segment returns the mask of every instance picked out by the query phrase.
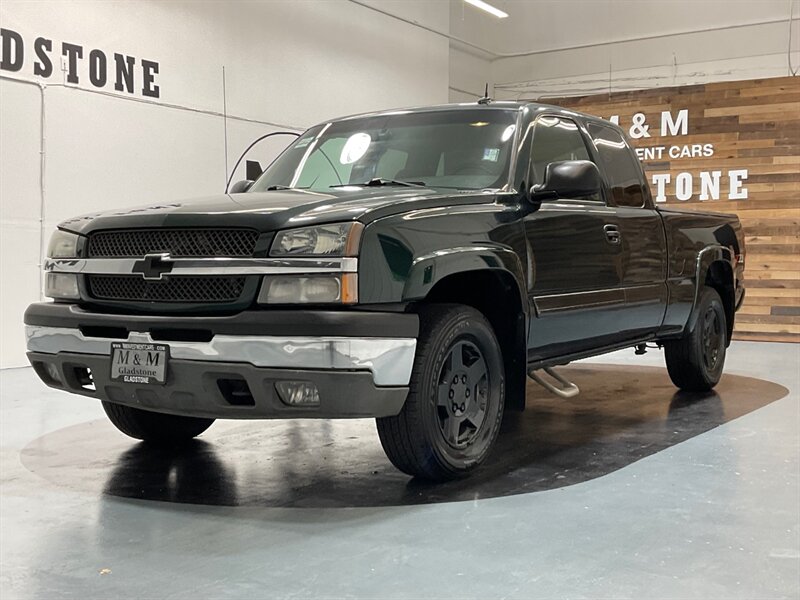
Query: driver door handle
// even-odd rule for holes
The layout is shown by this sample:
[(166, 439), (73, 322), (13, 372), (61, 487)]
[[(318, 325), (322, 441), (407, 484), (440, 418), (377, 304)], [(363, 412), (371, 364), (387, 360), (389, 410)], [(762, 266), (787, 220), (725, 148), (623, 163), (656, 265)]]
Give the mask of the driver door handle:
[(612, 224), (606, 224), (604, 227), (605, 236), (608, 243), (618, 245), (621, 241), (621, 233), (616, 225)]

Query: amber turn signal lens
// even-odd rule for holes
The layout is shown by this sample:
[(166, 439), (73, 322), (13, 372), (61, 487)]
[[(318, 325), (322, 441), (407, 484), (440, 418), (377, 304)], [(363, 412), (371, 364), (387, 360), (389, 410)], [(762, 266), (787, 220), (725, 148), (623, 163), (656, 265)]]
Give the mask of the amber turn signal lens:
[(351, 257), (358, 256), (361, 238), (364, 226), (361, 222), (354, 222), (349, 231), (345, 245), (344, 256)]
[(344, 304), (353, 304), (358, 302), (358, 277), (356, 273), (346, 273), (341, 276), (341, 302)]

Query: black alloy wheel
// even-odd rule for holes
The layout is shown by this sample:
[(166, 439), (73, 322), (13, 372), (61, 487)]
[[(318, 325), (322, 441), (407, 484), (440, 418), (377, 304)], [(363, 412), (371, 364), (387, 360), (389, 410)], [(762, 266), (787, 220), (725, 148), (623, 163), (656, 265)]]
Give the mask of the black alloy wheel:
[(427, 305), (420, 310), (420, 331), (407, 399), (399, 415), (377, 419), (377, 428), (382, 445), (390, 461), (400, 470), (412, 476), (435, 481), (442, 481), (462, 477), (477, 467), (486, 459), (499, 431), (504, 407), (504, 366), (502, 353), (492, 327), (481, 313), (469, 306), (454, 304)]
[(724, 347), (725, 337), (720, 320), (714, 306), (709, 306), (706, 310), (703, 316), (703, 332), (702, 336), (703, 344), (703, 359), (707, 370), (711, 372), (715, 370), (724, 351)]
[(443, 364), (439, 378), (437, 411), (440, 430), (446, 441), (454, 448), (463, 448), (473, 442), (485, 420), (487, 407), (488, 367), (480, 350), (473, 342), (461, 339), (453, 345)]
[(708, 392), (718, 383), (722, 375), (728, 341), (728, 326), (724, 307), (718, 291), (705, 285), (700, 291), (696, 309), (682, 338), (664, 341), (665, 357), (669, 375), (674, 384), (683, 390), (693, 392)]

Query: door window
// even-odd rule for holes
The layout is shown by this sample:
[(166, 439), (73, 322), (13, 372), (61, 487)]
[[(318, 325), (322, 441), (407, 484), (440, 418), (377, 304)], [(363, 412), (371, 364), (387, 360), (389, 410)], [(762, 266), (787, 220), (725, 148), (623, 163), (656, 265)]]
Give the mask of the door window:
[(644, 196), (641, 166), (620, 133), (609, 127), (592, 123), (588, 123), (587, 128), (593, 140), (608, 180), (612, 203), (617, 206), (634, 207), (642, 207), (644, 203)]
[(531, 155), (531, 181), (532, 185), (543, 183), (546, 168), (549, 163), (570, 160), (591, 160), (582, 136), (576, 124), (571, 120), (559, 117), (550, 117), (546, 116), (537, 119), (534, 130)]

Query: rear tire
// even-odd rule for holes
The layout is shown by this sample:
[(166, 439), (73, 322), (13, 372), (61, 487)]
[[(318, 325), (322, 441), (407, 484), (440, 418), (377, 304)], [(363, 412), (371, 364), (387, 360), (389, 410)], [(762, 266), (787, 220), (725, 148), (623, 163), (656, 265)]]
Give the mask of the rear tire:
[(465, 476), (485, 460), (497, 436), (503, 416), (504, 398), (504, 370), (501, 350), (491, 326), (481, 313), (467, 305), (429, 305), (420, 312), (420, 334), (411, 378), (409, 395), (399, 415), (377, 419), (377, 429), (383, 447), (390, 461), (400, 470), (412, 476), (435, 481), (443, 481)]
[(148, 411), (109, 402), (103, 401), (102, 404), (107, 416), (115, 427), (123, 433), (133, 438), (157, 444), (179, 444), (188, 441), (207, 430), (213, 423), (215, 419), (172, 415)]
[(720, 380), (723, 370), (727, 345), (727, 326), (725, 312), (720, 295), (712, 288), (704, 286), (701, 290), (691, 329), (685, 332), (681, 339), (664, 342), (665, 355), (668, 372), (673, 383), (682, 390), (693, 392), (709, 392)]

